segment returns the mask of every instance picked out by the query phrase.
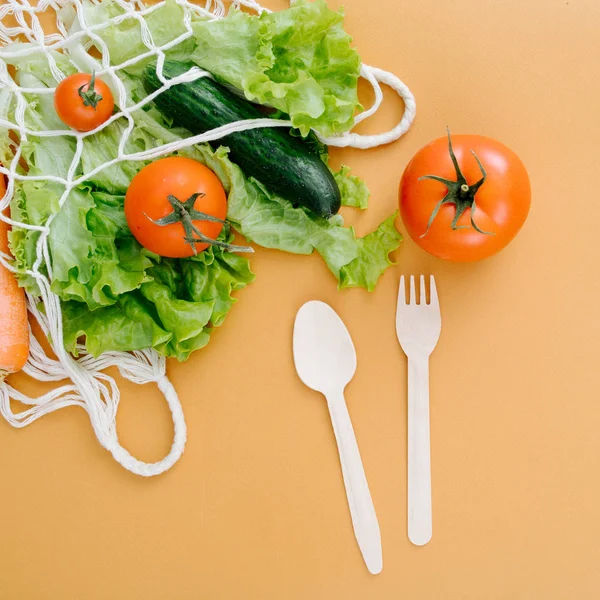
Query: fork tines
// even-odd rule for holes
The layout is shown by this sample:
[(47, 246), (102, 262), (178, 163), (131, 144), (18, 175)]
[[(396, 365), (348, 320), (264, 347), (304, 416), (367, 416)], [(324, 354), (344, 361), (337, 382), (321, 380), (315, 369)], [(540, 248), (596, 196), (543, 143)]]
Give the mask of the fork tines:
[(418, 305), (422, 304), (433, 305), (438, 305), (438, 298), (434, 275), (430, 275), (430, 298), (429, 302), (426, 301), (427, 297), (426, 290), (425, 276), (421, 275), (420, 278), (420, 292), (419, 301), (417, 302), (415, 278), (412, 274), (410, 278), (409, 298), (407, 302), (406, 298), (405, 278), (403, 274), (400, 279), (399, 298), (399, 305), (401, 299), (404, 299), (404, 303), (410, 305)]

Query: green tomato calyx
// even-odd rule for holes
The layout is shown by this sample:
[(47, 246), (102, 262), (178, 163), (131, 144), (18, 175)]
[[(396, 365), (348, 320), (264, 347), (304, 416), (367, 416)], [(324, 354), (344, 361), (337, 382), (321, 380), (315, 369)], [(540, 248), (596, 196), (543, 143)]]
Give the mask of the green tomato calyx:
[(160, 226), (166, 226), (178, 223), (182, 224), (185, 232), (184, 241), (192, 246), (194, 256), (198, 253), (196, 247), (196, 243), (204, 243), (220, 247), (232, 252), (254, 252), (253, 248), (246, 246), (239, 246), (230, 244), (213, 239), (205, 235), (194, 225), (194, 221), (202, 220), (221, 223), (224, 227), (228, 228), (229, 224), (225, 221), (212, 215), (196, 210), (194, 206), (197, 199), (202, 197), (206, 194), (200, 193), (193, 193), (184, 203), (172, 195), (168, 195), (168, 200), (174, 210), (163, 218), (156, 220), (152, 219), (146, 213), (145, 216), (153, 223)]
[[(89, 84), (85, 84), (78, 88), (78, 95), (82, 98), (84, 106), (89, 106), (96, 110), (98, 104), (103, 98), (95, 89), (95, 72), (92, 72), (91, 80), (90, 80)], [(87, 88), (85, 92), (83, 88)]]
[(456, 172), (456, 181), (450, 180), (434, 175), (426, 175), (419, 177), (419, 180), (429, 179), (441, 182), (447, 187), (447, 193), (438, 203), (435, 207), (429, 219), (426, 230), (420, 237), (422, 238), (429, 232), (430, 228), (440, 209), (445, 204), (451, 204), (455, 206), (455, 214), (451, 224), (452, 230), (469, 228), (469, 225), (457, 225), (458, 221), (468, 208), (471, 212), (470, 217), (471, 225), (477, 232), (486, 235), (496, 235), (492, 232), (484, 231), (478, 227), (474, 219), (476, 208), (476, 201), (475, 196), (477, 192), (486, 180), (487, 176), (486, 171), (481, 162), (473, 150), (471, 151), (477, 162), (483, 176), (477, 182), (470, 186), (467, 182), (461, 170), (454, 152), (449, 129), (448, 134), (449, 153)]

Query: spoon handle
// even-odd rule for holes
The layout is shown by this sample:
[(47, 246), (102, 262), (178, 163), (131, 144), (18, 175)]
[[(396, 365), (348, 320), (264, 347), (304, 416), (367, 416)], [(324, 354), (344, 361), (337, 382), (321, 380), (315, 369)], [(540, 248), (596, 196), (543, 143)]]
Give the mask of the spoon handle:
[(382, 553), (380, 531), (375, 511), (361, 459), (355, 435), (345, 401), (343, 391), (327, 394), (327, 402), (330, 413), (339, 453), (343, 476), (355, 535), (360, 549), (368, 569), (373, 574), (379, 574), (382, 569)]

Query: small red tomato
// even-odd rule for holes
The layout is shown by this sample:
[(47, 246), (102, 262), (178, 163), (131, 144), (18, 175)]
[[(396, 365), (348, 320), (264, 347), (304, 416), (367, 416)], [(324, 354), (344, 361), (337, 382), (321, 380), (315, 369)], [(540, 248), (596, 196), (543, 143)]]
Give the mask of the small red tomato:
[[(185, 157), (169, 157), (156, 160), (139, 171), (132, 180), (126, 193), (124, 209), (129, 228), (140, 244), (151, 251), (164, 257), (179, 258), (189, 257), (208, 248), (209, 242), (193, 242), (201, 236), (214, 240), (220, 235), (227, 212), (226, 196), (222, 185), (215, 173), (199, 162)], [(195, 218), (195, 210), (213, 219)]]
[(54, 98), (54, 105), (60, 119), (67, 125), (75, 130), (84, 132), (94, 129), (109, 119), (114, 109), (114, 99), (109, 87), (101, 79), (96, 79), (94, 74), (77, 73), (67, 77), (57, 85)]
[(528, 215), (531, 199), (530, 181), (526, 169), (517, 155), (498, 141), (478, 135), (456, 135), (438, 139), (418, 151), (404, 171), (399, 188), (399, 205), (403, 222), (410, 236), (421, 248), (442, 259), (465, 262), (483, 259), (500, 251), (517, 235)]

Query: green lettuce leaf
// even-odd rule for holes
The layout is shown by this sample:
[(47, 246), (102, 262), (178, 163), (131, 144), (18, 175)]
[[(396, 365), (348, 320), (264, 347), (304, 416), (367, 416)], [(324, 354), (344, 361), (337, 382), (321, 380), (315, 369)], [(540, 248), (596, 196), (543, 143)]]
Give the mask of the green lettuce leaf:
[[(65, 177), (71, 165), (75, 152), (75, 140), (68, 136), (47, 137), (30, 134), (21, 144), (22, 156), (29, 168), (29, 174), (35, 176), (56, 175)], [(25, 181), (16, 183), (14, 196), (11, 202), (11, 217), (17, 221), (33, 225), (43, 225), (50, 216), (58, 210), (59, 201), (65, 189), (62, 184), (53, 182)], [(16, 267), (20, 271), (19, 283), (32, 293), (37, 293), (38, 289), (34, 278), (24, 273), (32, 266), (37, 258), (36, 244), (40, 236), (39, 232), (25, 229), (13, 228), (9, 234), (9, 240)], [(61, 129), (65, 127), (56, 115), (51, 95), (45, 94), (38, 95), (26, 94), (27, 103), (24, 116), (27, 126), (34, 131), (43, 131), (53, 128)], [(34, 57), (30, 60), (17, 59), (12, 62), (16, 67), (16, 81), (26, 87), (48, 87), (55, 84), (45, 58)], [(15, 122), (16, 101), (5, 106), (7, 118)], [(58, 64), (67, 71), (64, 57), (58, 56), (54, 57)], [(19, 166), (18, 173), (23, 174), (23, 169)], [(4, 161), (9, 162), (12, 158), (6, 157)]]
[(205, 346), (209, 340), (209, 331), (206, 330), (212, 314), (212, 302), (196, 302), (178, 298), (175, 291), (168, 286), (155, 280), (142, 285), (141, 292), (146, 300), (151, 303), (156, 314), (156, 318), (166, 330), (171, 332), (171, 337), (166, 346), (161, 347), (161, 351), (168, 356), (174, 356), (184, 361), (191, 352)]
[(75, 352), (78, 338), (85, 336), (85, 345), (88, 352), (95, 356), (109, 350), (125, 351), (153, 347), (166, 356), (186, 360), (192, 352), (206, 345), (214, 328), (220, 326), (236, 299), (232, 294), (252, 282), (254, 278), (246, 258), (226, 252), (219, 248), (211, 247), (197, 257), (189, 260), (157, 259), (147, 271), (149, 281), (142, 284), (138, 290), (120, 295), (112, 306), (91, 310), (88, 305), (77, 301), (63, 302), (63, 327), (65, 344), (68, 350)]
[(172, 334), (161, 328), (149, 312), (149, 308), (138, 292), (122, 295), (115, 305), (91, 311), (82, 303), (74, 301), (62, 303), (63, 325), (63, 335), (65, 348), (75, 354), (78, 337), (85, 336), (86, 350), (94, 356), (98, 356), (107, 351), (122, 351), (139, 350), (151, 347), (159, 349), (170, 341)]
[[(59, 192), (53, 183), (29, 181), (18, 187), (12, 204), (15, 217), (19, 220), (38, 225), (44, 223), (52, 213), (56, 213), (50, 227), (48, 242), (53, 267), (52, 291), (65, 300), (73, 299), (84, 302), (92, 309), (114, 304), (120, 295), (139, 288), (148, 278), (146, 271), (152, 264), (149, 258), (151, 254), (140, 246), (130, 235), (123, 237), (123, 222), (114, 216), (117, 211), (123, 212), (123, 197), (111, 197), (109, 202), (106, 195), (98, 194), (94, 197), (89, 188), (81, 186), (72, 190), (60, 210), (58, 210)], [(11, 235), (11, 245), (19, 268), (24, 269), (31, 267), (37, 255), (35, 243), (39, 234), (15, 228)]]
[[(112, 160), (116, 157), (118, 147), (128, 122), (124, 119), (119, 119), (93, 135), (84, 139), (81, 161), (82, 168), (84, 173), (89, 173)], [(131, 180), (136, 173), (148, 163), (139, 161), (123, 161), (110, 166), (89, 177), (88, 182), (95, 188), (99, 188), (113, 194), (125, 194)], [(157, 140), (153, 138), (138, 128), (133, 129), (123, 150), (128, 154), (143, 151), (157, 146)]]
[(373, 232), (364, 237), (357, 240), (358, 256), (340, 269), (340, 288), (362, 287), (370, 291), (374, 289), (379, 277), (392, 263), (389, 258), (389, 254), (397, 249), (402, 237), (395, 227), (394, 222), (399, 213), (395, 213), (387, 219)]
[(353, 125), (355, 112), (361, 108), (358, 100), (357, 87), (361, 62), (359, 56), (351, 46), (351, 37), (343, 30), (343, 13), (330, 10), (324, 0), (307, 1), (299, 0), (288, 9), (271, 13), (264, 12), (260, 17), (233, 10), (224, 19), (208, 22), (200, 21), (192, 24), (197, 45), (191, 57), (198, 65), (212, 73), (216, 78), (241, 90), (249, 100), (274, 107), (289, 115), (294, 126), (306, 136), (312, 127), (327, 135), (348, 131)]
[(211, 324), (216, 327), (221, 325), (232, 306), (238, 299), (231, 294), (255, 280), (248, 259), (241, 255), (210, 247), (205, 251), (182, 264), (183, 279), (190, 296), (196, 302), (212, 302)]
[(370, 194), (365, 182), (358, 177), (350, 175), (350, 168), (346, 166), (342, 166), (338, 172), (333, 173), (335, 179), (341, 193), (342, 201), (342, 205), (359, 208), (363, 210), (367, 208)]
[[(109, 26), (96, 31), (96, 35), (102, 38), (109, 51), (111, 63), (116, 66), (149, 52), (148, 48), (143, 42), (141, 25), (135, 17), (125, 17), (117, 23), (111, 23)], [(157, 9), (147, 15), (145, 19), (153, 41), (156, 46), (163, 46), (172, 42), (187, 32), (184, 20), (184, 11), (175, 0), (169, 0)], [(86, 0), (82, 4), (87, 24), (92, 26), (104, 23), (111, 18), (125, 14), (124, 7), (114, 0), (107, 0), (97, 3), (93, 3)], [(191, 36), (165, 51), (167, 57), (174, 60), (189, 60), (189, 56), (194, 49), (195, 41)], [(151, 56), (128, 65), (129, 73), (140, 74), (147, 63), (156, 57)], [(190, 15), (193, 22), (200, 19), (197, 13), (191, 10)], [(65, 10), (62, 14), (65, 23), (69, 23), (68, 15)]]
[[(0, 127), (0, 164), (9, 166), (13, 156), (11, 148), (12, 140), (11, 142), (9, 129), (4, 127)], [(9, 88), (5, 87), (0, 90), (0, 118), (5, 120), (8, 119), (11, 112), (11, 107), (15, 100), (13, 93)]]

